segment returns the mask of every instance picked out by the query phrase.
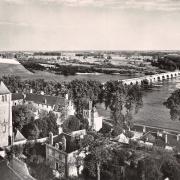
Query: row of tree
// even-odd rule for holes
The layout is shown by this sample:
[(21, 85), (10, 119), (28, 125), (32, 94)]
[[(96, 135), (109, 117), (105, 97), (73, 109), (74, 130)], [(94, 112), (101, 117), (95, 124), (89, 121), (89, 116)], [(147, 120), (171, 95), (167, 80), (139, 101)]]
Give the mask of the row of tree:
[[(83, 110), (89, 101), (90, 99), (94, 104), (101, 103), (105, 104), (105, 107), (111, 109), (111, 118), (117, 133), (123, 128), (127, 128), (131, 126), (132, 115), (137, 112), (142, 105), (142, 88), (138, 85), (125, 85), (120, 81), (108, 81), (103, 86), (99, 81), (87, 80), (74, 80), (70, 82), (58, 83), (60, 82), (51, 82), (53, 81), (48, 82), (42, 79), (21, 81), (21, 79), (17, 77), (12, 76), (4, 77), (2, 79), (7, 86), (11, 92), (17, 92), (17, 91), (25, 93), (30, 92), (30, 89), (32, 89), (34, 93), (39, 94), (42, 90), (46, 95), (63, 96), (68, 93), (70, 97), (73, 101), (75, 105), (78, 118), (82, 119)], [(29, 117), (32, 117), (28, 114), (31, 109), (32, 112), (32, 107), (15, 107), (13, 112), (19, 119), (24, 118), (24, 114), (22, 112), (22, 108), (26, 108), (24, 110), (27, 115), (27, 119), (25, 122), (29, 123)], [(14, 126), (21, 130), (22, 126), (18, 124), (18, 118), (15, 122)]]

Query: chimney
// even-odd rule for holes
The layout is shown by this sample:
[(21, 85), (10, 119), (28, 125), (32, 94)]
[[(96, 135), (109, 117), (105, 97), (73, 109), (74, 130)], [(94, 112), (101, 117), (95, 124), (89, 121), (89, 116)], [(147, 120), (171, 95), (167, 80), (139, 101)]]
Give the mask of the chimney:
[(64, 131), (63, 130), (61, 126), (59, 126), (58, 129), (58, 134), (60, 134)]
[(146, 133), (146, 128), (147, 127), (143, 126), (143, 133)]
[(49, 134), (49, 144), (53, 146), (53, 133), (51, 131)]
[(62, 150), (65, 151), (66, 151), (66, 139), (64, 135), (62, 138)]
[(55, 146), (56, 149), (59, 149), (59, 143), (56, 143)]
[(65, 94), (65, 99), (68, 100), (69, 100), (69, 98), (68, 94), (69, 93)]
[(179, 141), (179, 137), (180, 135), (178, 133), (177, 137), (177, 141)]
[(44, 102), (46, 105), (47, 103), (47, 99), (45, 97)]
[(89, 104), (89, 110), (92, 110), (92, 101), (90, 99)]
[(167, 134), (165, 134), (165, 144), (169, 143), (168, 142)]
[(26, 98), (26, 94), (24, 93), (22, 93), (24, 101)]

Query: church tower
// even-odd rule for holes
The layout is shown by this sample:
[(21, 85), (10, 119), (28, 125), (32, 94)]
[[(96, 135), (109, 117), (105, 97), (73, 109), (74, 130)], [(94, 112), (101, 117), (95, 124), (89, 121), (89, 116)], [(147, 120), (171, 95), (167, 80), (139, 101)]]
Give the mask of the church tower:
[(12, 144), (12, 111), (11, 94), (11, 93), (2, 81), (0, 81), (0, 147), (2, 147), (7, 146)]

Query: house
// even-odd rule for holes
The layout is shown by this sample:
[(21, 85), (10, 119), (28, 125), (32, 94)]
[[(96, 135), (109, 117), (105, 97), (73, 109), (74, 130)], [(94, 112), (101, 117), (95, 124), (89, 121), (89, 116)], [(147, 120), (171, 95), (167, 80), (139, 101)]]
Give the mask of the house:
[(11, 93), (2, 81), (0, 81), (0, 147), (2, 147), (7, 146), (12, 144), (12, 106), (11, 97)]
[(93, 130), (98, 131), (102, 128), (102, 118), (103, 120), (102, 116), (99, 116), (99, 114), (96, 108), (97, 107), (93, 107), (92, 102), (93, 101), (89, 101), (89, 105), (86, 107), (85, 108), (83, 111), (83, 117), (88, 120), (89, 124), (89, 125)]
[(22, 105), (24, 100), (24, 95), (21, 93), (12, 93), (12, 105), (14, 106), (18, 105)]
[(52, 133), (49, 134), (49, 143), (46, 144), (46, 159), (50, 164), (51, 168), (53, 169), (57, 176), (58, 177), (63, 177), (78, 176), (81, 172), (83, 168), (83, 163), (82, 163), (84, 155), (83, 153), (78, 154), (79, 144), (78, 145), (79, 139), (84, 138), (84, 135), (86, 135), (86, 131), (84, 130), (79, 130), (81, 131), (76, 131), (70, 134), (62, 133), (54, 137)]
[(5, 180), (36, 180), (36, 179), (32, 177), (29, 173), (29, 171), (25, 163), (14, 157), (13, 156), (12, 160), (8, 161), (7, 160), (0, 157), (0, 179)]
[(74, 115), (75, 113), (75, 108), (73, 103), (71, 99), (70, 100), (67, 93), (65, 96), (65, 97), (56, 96), (44, 95), (43, 93), (41, 94), (35, 94), (30, 91), (31, 92), (27, 94), (17, 93), (12, 94), (12, 96), (13, 106), (25, 104), (32, 104), (35, 108), (37, 110), (35, 113), (37, 119), (39, 116), (39, 114), (41, 110), (48, 111), (46, 112), (53, 111), (56, 115), (58, 120), (57, 121), (58, 125), (61, 125), (62, 123), (62, 115), (63, 115), (65, 120), (67, 118), (71, 115)]

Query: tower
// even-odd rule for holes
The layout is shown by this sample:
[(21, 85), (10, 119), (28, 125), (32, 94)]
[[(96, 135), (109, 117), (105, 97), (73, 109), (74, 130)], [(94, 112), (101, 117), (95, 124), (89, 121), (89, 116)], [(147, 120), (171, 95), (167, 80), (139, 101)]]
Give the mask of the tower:
[(11, 95), (10, 91), (8, 89), (2, 81), (0, 81), (0, 147), (2, 147), (7, 146), (12, 144), (12, 110)]
[(83, 117), (88, 120), (90, 128), (92, 125), (92, 101), (89, 101), (89, 105), (88, 109), (84, 109), (83, 112)]

